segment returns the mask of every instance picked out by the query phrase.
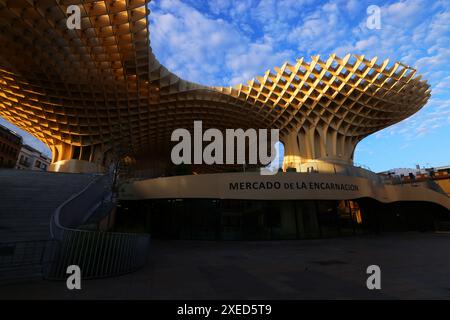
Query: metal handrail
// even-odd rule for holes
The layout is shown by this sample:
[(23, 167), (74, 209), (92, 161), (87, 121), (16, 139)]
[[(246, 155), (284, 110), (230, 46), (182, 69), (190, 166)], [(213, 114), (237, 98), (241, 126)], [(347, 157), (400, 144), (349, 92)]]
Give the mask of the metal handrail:
[[(59, 239), (57, 232), (61, 230), (72, 230), (72, 227), (63, 226), (61, 223), (61, 211), (75, 200), (80, 198), (83, 194), (84, 196), (88, 190), (94, 186), (103, 179), (107, 179), (110, 178), (106, 175), (102, 175), (104, 176), (99, 176), (91, 181), (88, 185), (79, 192), (73, 195), (68, 199), (64, 202), (57, 208), (52, 216), (50, 223), (50, 235), (52, 239)], [(97, 201), (94, 205), (89, 208), (88, 212), (84, 215), (82, 220), (75, 224), (78, 226), (84, 223), (97, 208), (101, 205), (101, 201)], [(105, 193), (101, 195), (103, 201), (105, 197)]]
[[(82, 230), (77, 228), (88, 220), (104, 204), (106, 199), (112, 199), (112, 184), (114, 180), (110, 175), (103, 175), (95, 179), (82, 190), (67, 200), (56, 209), (51, 219), (50, 226), (50, 234), (52, 239), (56, 240), (60, 243), (59, 247), (48, 254), (54, 262), (46, 266), (43, 271), (46, 279), (66, 279), (66, 270), (69, 265), (79, 265), (84, 279), (107, 277), (131, 272), (145, 265), (147, 257), (150, 235), (146, 234), (137, 234)], [(71, 212), (72, 214), (65, 216), (64, 213)]]

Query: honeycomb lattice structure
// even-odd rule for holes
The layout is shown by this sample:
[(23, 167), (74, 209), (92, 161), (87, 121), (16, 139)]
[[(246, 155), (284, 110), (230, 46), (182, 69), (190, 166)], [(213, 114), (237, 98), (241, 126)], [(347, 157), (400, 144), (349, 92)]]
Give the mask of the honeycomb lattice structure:
[[(149, 39), (148, 0), (114, 0), (92, 1), (66, 0), (0, 0), (0, 115), (50, 146), (53, 153), (53, 162), (71, 159), (84, 160), (104, 165), (110, 160), (124, 154), (137, 154), (146, 148), (156, 153), (168, 150), (172, 131), (177, 128), (192, 128), (194, 120), (202, 120), (204, 127), (224, 128), (279, 128), (281, 137), (286, 146), (287, 155), (303, 159), (336, 158), (351, 161), (356, 143), (366, 136), (401, 120), (418, 111), (426, 102), (430, 95), (429, 85), (414, 74), (415, 70), (400, 63), (390, 65), (388, 61), (368, 60), (363, 56), (346, 56), (341, 59), (332, 54), (326, 61), (315, 55), (309, 63), (300, 58), (294, 66), (288, 63), (242, 85), (234, 87), (209, 87), (182, 80), (159, 63), (152, 52)], [(67, 16), (66, 12), (68, 5), (79, 5), (82, 17), (80, 30), (69, 30), (66, 25)]]

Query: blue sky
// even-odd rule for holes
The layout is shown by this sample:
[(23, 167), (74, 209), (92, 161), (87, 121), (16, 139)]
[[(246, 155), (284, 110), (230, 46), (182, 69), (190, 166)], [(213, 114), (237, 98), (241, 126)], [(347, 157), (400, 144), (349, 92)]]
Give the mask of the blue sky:
[[(298, 58), (320, 54), (324, 58), (333, 53), (343, 56), (348, 53), (363, 54), (370, 58), (375, 57), (399, 61), (416, 68), (432, 86), (432, 97), (424, 108), (412, 117), (368, 137), (358, 145), (355, 154), (355, 162), (364, 164), (376, 172), (396, 167), (412, 167), (416, 164), (431, 166), (450, 165), (450, 1), (408, 0), (393, 1), (359, 0), (341, 1), (287, 0), (156, 0), (149, 5), (152, 11), (150, 16), (152, 48), (157, 58), (172, 71), (185, 79), (208, 85), (232, 85), (246, 82), (256, 76), (261, 75), (268, 69), (281, 66), (286, 61), (294, 62)], [(366, 10), (372, 4), (380, 7), (381, 29), (368, 29), (366, 23), (368, 16)]]

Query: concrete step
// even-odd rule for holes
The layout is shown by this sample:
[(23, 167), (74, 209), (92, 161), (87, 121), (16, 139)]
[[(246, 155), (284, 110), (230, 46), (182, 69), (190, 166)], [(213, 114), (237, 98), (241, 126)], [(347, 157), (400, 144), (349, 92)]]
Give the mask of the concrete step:
[(41, 263), (42, 243), (46, 243), (49, 238), (50, 220), (56, 209), (68, 199), (85, 188), (97, 176), (89, 174), (71, 174), (40, 172), (20, 170), (10, 170), (0, 169), (0, 244), (7, 246), (12, 243), (15, 249), (11, 256), (11, 260), (5, 259), (9, 257), (0, 256), (0, 284), (11, 283), (42, 279), (42, 268)]
[(9, 242), (30, 237), (27, 239), (40, 238), (48, 236), (50, 219), (57, 207), (63, 203), (73, 195), (79, 192), (87, 186), (96, 176), (91, 174), (78, 174), (56, 173), (33, 171), (0, 169), (0, 240)]

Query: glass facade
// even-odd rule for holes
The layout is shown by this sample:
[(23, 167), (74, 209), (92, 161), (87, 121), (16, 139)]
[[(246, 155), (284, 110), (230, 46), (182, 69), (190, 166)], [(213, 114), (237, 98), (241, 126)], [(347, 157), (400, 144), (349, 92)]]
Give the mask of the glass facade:
[(272, 201), (200, 199), (164, 199), (124, 203), (117, 217), (117, 225), (121, 226), (128, 225), (128, 231), (130, 225), (139, 226), (137, 231), (149, 232), (153, 238), (206, 240), (265, 240), (304, 239), (345, 236), (363, 233), (361, 213), (357, 204), (350, 201), (302, 201), (292, 200)]

